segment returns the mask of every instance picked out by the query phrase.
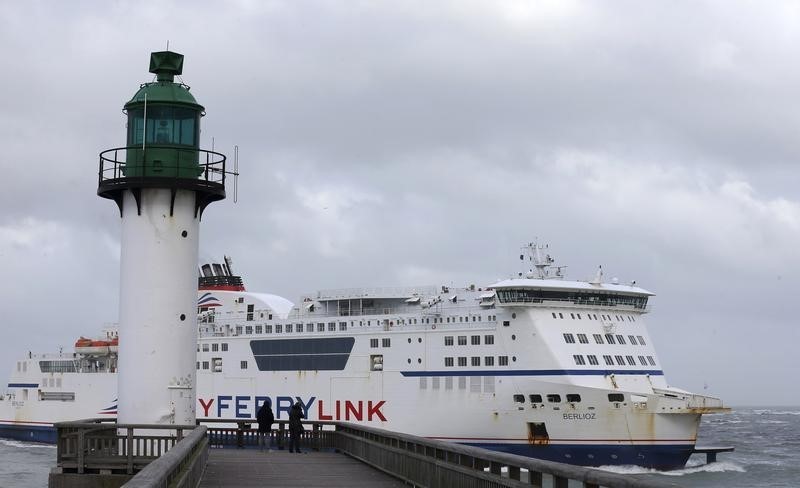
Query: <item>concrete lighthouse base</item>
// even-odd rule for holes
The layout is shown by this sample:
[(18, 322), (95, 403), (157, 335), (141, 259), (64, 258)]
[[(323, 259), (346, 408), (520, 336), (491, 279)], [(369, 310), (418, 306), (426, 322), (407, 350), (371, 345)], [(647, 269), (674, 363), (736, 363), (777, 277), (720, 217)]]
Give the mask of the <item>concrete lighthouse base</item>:
[(199, 234), (199, 220), (195, 215), (195, 191), (178, 190), (171, 206), (172, 189), (141, 189), (140, 214), (133, 193), (126, 189), (123, 195), (119, 335), (118, 422), (138, 424), (195, 424), (197, 270)]

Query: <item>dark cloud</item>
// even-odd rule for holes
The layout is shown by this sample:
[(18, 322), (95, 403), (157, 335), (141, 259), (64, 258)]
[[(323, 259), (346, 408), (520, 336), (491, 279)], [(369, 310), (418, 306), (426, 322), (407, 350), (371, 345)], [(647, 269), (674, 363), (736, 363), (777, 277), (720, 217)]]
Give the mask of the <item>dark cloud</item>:
[(649, 324), (669, 378), (675, 385), (722, 395), (729, 403), (752, 403), (753, 391), (740, 386), (758, 384), (757, 397), (773, 403), (797, 403), (800, 398), (776, 371), (792, 371), (796, 333), (790, 302), (799, 276), (800, 203), (797, 198), (798, 116), (792, 105), (800, 75), (792, 60), (798, 58), (798, 10), (790, 4), (709, 3), (451, 2), (241, 2), (235, 3), (3, 3), (0, 48), (7, 69), (0, 83), (0, 166), (6, 186), (0, 196), (0, 263), (9, 278), (2, 287), (12, 333), (0, 346), (0, 369), (9, 371), (15, 357), (28, 349), (53, 349), (116, 319), (119, 219), (114, 204), (95, 197), (98, 152), (124, 144), (125, 121), (120, 109), (148, 75), (148, 54), (167, 45), (187, 56), (183, 78), (209, 113), (203, 122), (203, 142), (232, 156), (234, 144), (240, 147), (239, 203), (228, 200), (209, 207), (202, 222), (201, 256), (231, 255), (250, 287), (293, 298), (319, 288), (413, 284), (485, 284), (515, 272), (518, 246), (538, 236), (551, 244), (573, 279), (588, 279), (600, 263), (608, 273), (657, 292)]

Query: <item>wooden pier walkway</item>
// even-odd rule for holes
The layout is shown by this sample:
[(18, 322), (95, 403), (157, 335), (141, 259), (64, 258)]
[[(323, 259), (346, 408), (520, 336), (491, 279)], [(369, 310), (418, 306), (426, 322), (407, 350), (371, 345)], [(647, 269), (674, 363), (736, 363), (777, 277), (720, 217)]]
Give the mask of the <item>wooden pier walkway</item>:
[(326, 451), (305, 451), (301, 454), (291, 453), (285, 450), (262, 451), (255, 449), (211, 449), (209, 453), (208, 463), (200, 484), (200, 488), (240, 487), (244, 488), (257, 487), (362, 487), (393, 488), (406, 486), (402, 481), (343, 454)]

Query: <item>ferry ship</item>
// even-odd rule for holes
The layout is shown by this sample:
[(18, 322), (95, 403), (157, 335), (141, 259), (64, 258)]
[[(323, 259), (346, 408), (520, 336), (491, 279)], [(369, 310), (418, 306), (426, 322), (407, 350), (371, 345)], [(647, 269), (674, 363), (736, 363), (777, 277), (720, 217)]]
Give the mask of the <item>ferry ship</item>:
[[(660, 469), (682, 468), (694, 449), (701, 414), (729, 411), (718, 398), (691, 393), (668, 385), (645, 322), (652, 293), (633, 284), (604, 283), (601, 269), (592, 281), (568, 281), (545, 248), (531, 242), (520, 255), (525, 271), (488, 286), (327, 289), (301, 297), (297, 305), (277, 295), (248, 292), (228, 259), (199, 267), (196, 415), (198, 419), (253, 419), (261, 403), (270, 401), (277, 419), (287, 419), (290, 405), (299, 400), (308, 419), (354, 422), (412, 434), (577, 465), (637, 465)], [(73, 350), (56, 354), (29, 354), (16, 362), (0, 404), (0, 436), (44, 442), (54, 442), (53, 422), (117, 415), (117, 331), (107, 326), (100, 339), (79, 339)]]

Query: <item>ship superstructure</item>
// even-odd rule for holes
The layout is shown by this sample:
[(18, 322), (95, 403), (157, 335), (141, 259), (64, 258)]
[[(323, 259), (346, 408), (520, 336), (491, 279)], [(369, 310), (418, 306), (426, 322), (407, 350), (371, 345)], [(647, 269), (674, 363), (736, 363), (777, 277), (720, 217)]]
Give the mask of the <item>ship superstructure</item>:
[[(541, 247), (530, 244), (522, 255), (531, 268), (512, 278), (482, 287), (356, 288), (320, 291), (302, 297), (296, 305), (277, 295), (250, 293), (233, 271), (230, 260), (201, 267), (198, 301), (197, 385), (197, 419), (250, 419), (262, 402), (270, 402), (278, 419), (287, 418), (290, 405), (299, 399), (309, 419), (348, 421), (380, 426), (387, 429), (569, 463), (589, 465), (631, 464), (660, 468), (682, 467), (693, 450), (701, 414), (727, 410), (717, 398), (693, 394), (669, 386), (644, 321), (653, 294), (632, 284), (603, 283), (601, 271), (592, 282), (568, 281)], [(78, 351), (52, 356), (31, 355), (18, 361), (0, 405), (0, 434), (47, 441), (54, 421), (116, 414), (116, 355), (109, 350), (107, 356)], [(105, 338), (114, 339), (111, 328)]]

